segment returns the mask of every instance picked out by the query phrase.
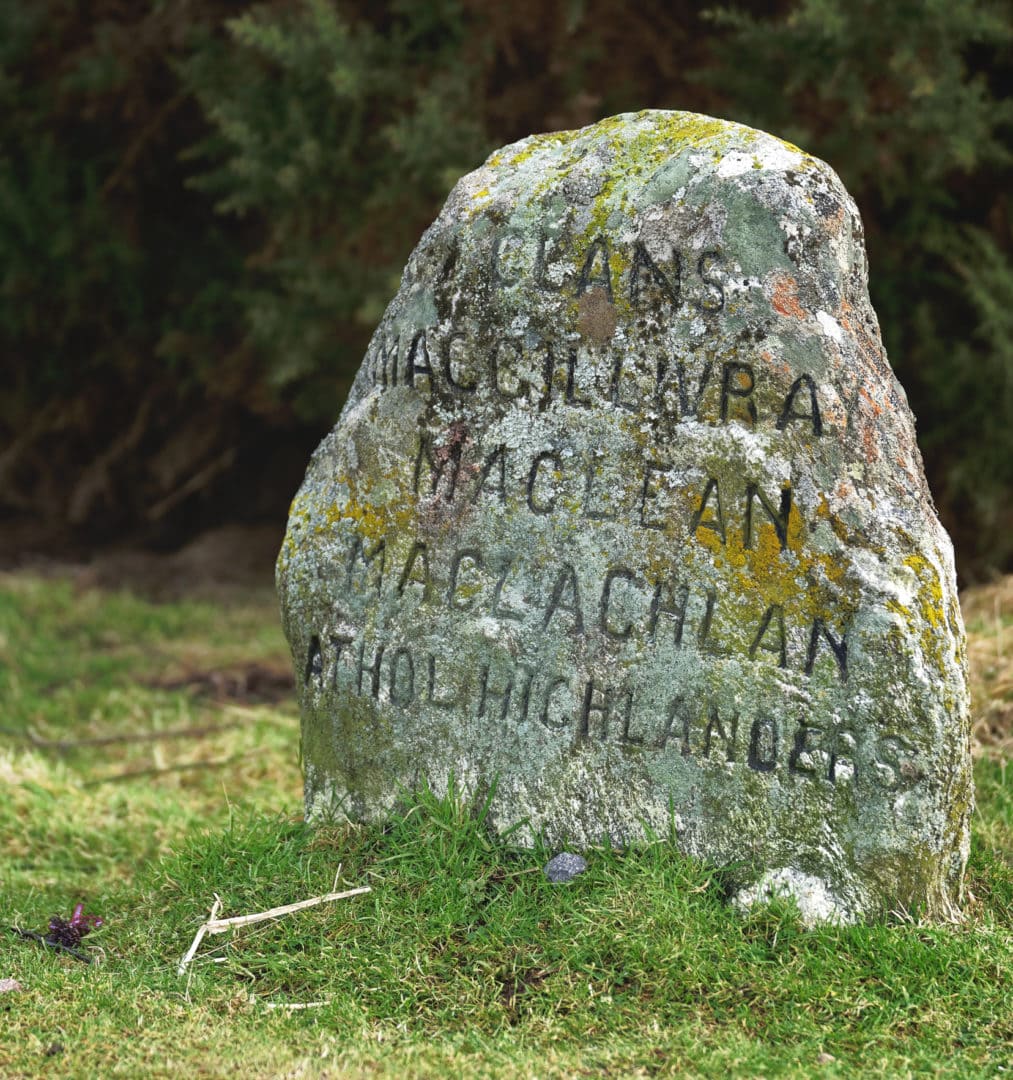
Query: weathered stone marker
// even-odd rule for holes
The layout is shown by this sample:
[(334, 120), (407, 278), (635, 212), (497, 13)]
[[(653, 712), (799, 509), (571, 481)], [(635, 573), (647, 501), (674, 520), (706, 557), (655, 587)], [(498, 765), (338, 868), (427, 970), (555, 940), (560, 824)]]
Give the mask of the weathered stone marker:
[(277, 572), (284, 616), (301, 686), (307, 813), (383, 817), (409, 788), (458, 786), (492, 796), (489, 821), (515, 837), (582, 846), (674, 832), (681, 849), (731, 870), (745, 901), (772, 888), (794, 893), (808, 918), (870, 916), (899, 904), (941, 914), (957, 899), (967, 848), (971, 790), (963, 635), (950, 544), (931, 507), (907, 402), (887, 363), (869, 298), (861, 220), (832, 169), (790, 145), (739, 125), (684, 113), (642, 112), (574, 131), (532, 137), (500, 151), (458, 184), (410, 259), (399, 291), (379, 325), (338, 424), (316, 452), (294, 504)]

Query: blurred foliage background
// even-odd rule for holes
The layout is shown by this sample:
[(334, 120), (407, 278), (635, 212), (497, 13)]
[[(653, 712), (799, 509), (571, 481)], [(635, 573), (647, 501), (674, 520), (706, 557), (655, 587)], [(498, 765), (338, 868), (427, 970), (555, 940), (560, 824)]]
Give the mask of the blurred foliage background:
[(0, 0), (0, 548), (76, 553), (128, 542), (172, 549), (205, 528), (228, 522), (277, 522), (279, 531), (312, 447), (331, 425), (407, 256), (456, 179), (498, 146), (531, 133), (582, 125), (615, 113), (650, 107), (701, 111), (765, 128), (830, 161), (856, 199), (866, 222), (874, 299), (892, 364), (908, 392), (939, 511), (954, 537), (965, 582), (1013, 568), (1013, 139), (1013, 27), (1008, 0), (796, 0), (711, 6), (672, 0), (516, 0), (506, 5), (477, 0), (150, 0)]

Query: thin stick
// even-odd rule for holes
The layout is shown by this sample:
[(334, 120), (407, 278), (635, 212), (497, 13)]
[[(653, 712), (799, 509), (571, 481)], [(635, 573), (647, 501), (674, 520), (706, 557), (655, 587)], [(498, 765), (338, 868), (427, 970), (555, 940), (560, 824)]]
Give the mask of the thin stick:
[(13, 736), (24, 740), (36, 748), (63, 751), (84, 747), (98, 747), (124, 743), (136, 743), (184, 738), (200, 738), (220, 732), (234, 729), (239, 726), (238, 722), (208, 726), (180, 728), (146, 732), (102, 735), (70, 740), (46, 739), (29, 730), (24, 732), (6, 728), (0, 728), (0, 734)]
[(201, 942), (208, 931), (209, 922), (216, 918), (221, 909), (222, 903), (217, 896), (212, 906), (208, 922), (202, 923), (198, 929), (191, 945), (187, 952), (181, 960), (177, 970), (177, 976), (182, 977), (187, 967), (193, 959)]
[(22, 930), (17, 927), (10, 927), (11, 931), (22, 938), (36, 941), (46, 947), (56, 951), (65, 952), (82, 962), (90, 964), (94, 962), (92, 957), (72, 947), (65, 945), (58, 941), (52, 940), (38, 933)]
[(298, 1010), (307, 1009), (325, 1006), (330, 1003), (328, 999), (324, 1001), (319, 1001), (300, 1003), (275, 1003), (271, 1002), (265, 1003), (265, 1009), (271, 1009)]
[(371, 887), (365, 886), (346, 891), (330, 893), (295, 903), (278, 907), (262, 912), (223, 919), (211, 918), (205, 925), (206, 932), (212, 934), (222, 933), (234, 926), (247, 925), (279, 917), (323, 903), (343, 899), (371, 892)]
[(258, 752), (255, 748), (238, 754), (223, 758), (183, 762), (168, 766), (148, 768), (113, 774), (85, 781), (81, 786), (87, 788), (107, 783), (122, 782), (144, 777), (157, 776), (192, 769), (196, 770), (217, 768), (233, 764)]
[(365, 886), (342, 892), (335, 892), (253, 914), (222, 919), (217, 918), (222, 906), (220, 898), (216, 895), (208, 920), (199, 927), (191, 945), (178, 966), (177, 975), (182, 977), (195, 955), (205, 935), (222, 933), (234, 926), (247, 925), (279, 917), (323, 903), (372, 892), (371, 887)]

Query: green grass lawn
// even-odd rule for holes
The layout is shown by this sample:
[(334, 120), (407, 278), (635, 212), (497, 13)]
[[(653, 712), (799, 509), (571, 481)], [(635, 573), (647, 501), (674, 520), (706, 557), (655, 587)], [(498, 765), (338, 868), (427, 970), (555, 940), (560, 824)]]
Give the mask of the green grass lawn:
[[(513, 850), (486, 837), (478, 810), (460, 801), (423, 798), (385, 828), (307, 830), (301, 822), (297, 715), (291, 693), (276, 692), (288, 662), (271, 596), (248, 595), (242, 602), (153, 604), (129, 595), (77, 589), (69, 582), (8, 575), (0, 583), (0, 979), (15, 978), (22, 990), (0, 994), (0, 1076), (374, 1077), (519, 1076), (1013, 1076), (1013, 772), (994, 749), (977, 763), (978, 797), (966, 919), (955, 925), (926, 925), (898, 916), (888, 924), (803, 931), (790, 908), (765, 908), (744, 919), (728, 910), (720, 873), (680, 858), (664, 840), (632, 852), (592, 851), (589, 871), (567, 886), (551, 886), (540, 871), (549, 853)], [(206, 938), (182, 978), (176, 968), (217, 896), (223, 917), (252, 913), (340, 889), (369, 885), (372, 892)], [(67, 918), (78, 901), (105, 922), (81, 943), (92, 965), (13, 935), (10, 926), (43, 933), (52, 914)]]

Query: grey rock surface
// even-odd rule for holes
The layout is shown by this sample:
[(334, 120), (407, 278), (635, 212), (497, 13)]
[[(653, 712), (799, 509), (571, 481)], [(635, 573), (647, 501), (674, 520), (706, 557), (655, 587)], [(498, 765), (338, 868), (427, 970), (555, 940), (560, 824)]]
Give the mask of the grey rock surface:
[(587, 870), (588, 863), (581, 855), (569, 852), (561, 852), (548, 861), (544, 868), (544, 872), (549, 881), (555, 884), (568, 883)]
[(787, 889), (818, 919), (870, 917), (898, 906), (944, 915), (959, 898), (972, 804), (964, 643), (950, 544), (932, 509), (906, 398), (888, 365), (869, 295), (860, 215), (832, 169), (794, 146), (734, 123), (683, 113), (647, 112), (616, 117), (582, 130), (535, 136), (501, 150), (460, 182), (410, 258), (399, 290), (377, 328), (338, 424), (314, 454), (292, 510), (276, 576), (300, 690), (307, 813), (312, 818), (382, 819), (412, 787), (494, 792), (488, 821), (518, 839), (578, 849), (674, 832), (683, 851), (731, 870), (745, 901)]

